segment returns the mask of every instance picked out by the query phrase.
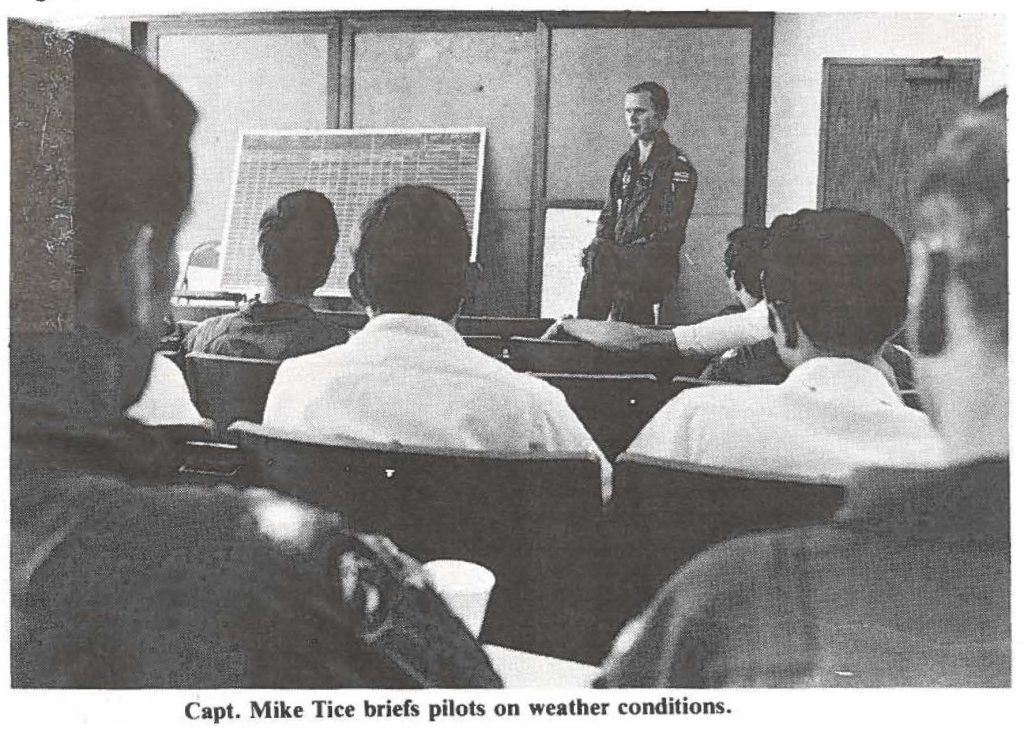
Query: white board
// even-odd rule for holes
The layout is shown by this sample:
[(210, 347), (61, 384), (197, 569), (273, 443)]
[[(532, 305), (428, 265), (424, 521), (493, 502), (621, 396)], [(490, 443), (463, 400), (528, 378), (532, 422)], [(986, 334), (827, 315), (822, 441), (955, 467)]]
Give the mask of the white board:
[(577, 313), (579, 293), (583, 277), (581, 261), (583, 249), (593, 240), (600, 209), (547, 208), (545, 218), (541, 311), (541, 317), (559, 318), (564, 315)]

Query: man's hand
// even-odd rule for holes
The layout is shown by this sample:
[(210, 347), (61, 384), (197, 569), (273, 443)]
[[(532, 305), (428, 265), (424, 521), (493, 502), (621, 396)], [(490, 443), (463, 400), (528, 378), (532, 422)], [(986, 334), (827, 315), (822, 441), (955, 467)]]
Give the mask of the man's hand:
[(572, 338), (564, 333), (563, 326), (564, 322), (574, 317), (566, 315), (555, 321), (540, 337), (541, 340), (548, 340), (563, 341)]

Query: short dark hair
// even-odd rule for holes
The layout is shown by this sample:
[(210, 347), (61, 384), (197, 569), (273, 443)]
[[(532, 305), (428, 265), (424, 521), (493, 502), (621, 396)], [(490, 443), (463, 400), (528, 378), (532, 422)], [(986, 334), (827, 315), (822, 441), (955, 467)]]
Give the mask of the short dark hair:
[(863, 360), (873, 355), (901, 326), (905, 318), (908, 281), (906, 258), (902, 242), (889, 226), (877, 218), (860, 212), (830, 209), (825, 211), (805, 210), (776, 218), (770, 228), (763, 280), (765, 298), (775, 306), (783, 320), (787, 346), (796, 346), (796, 322), (817, 347), (833, 354)]
[(764, 267), (764, 259), (769, 230), (764, 225), (745, 225), (732, 230), (727, 236), (727, 246), (724, 254), (725, 272), (732, 280), (737, 291), (744, 290), (752, 296), (758, 299), (763, 297), (761, 278)]
[(298, 190), (281, 196), (275, 206), (264, 212), (259, 227), (258, 249), (262, 260), (262, 271), (281, 292), (309, 295), (325, 283), (334, 260), (339, 231), (335, 210), (330, 200), (321, 193), (309, 190)]
[[(12, 226), (11, 321), (14, 331), (63, 332), (74, 326), (82, 280), (124, 258), (141, 225), (153, 225), (152, 253), (162, 266), (191, 192), (191, 158), (189, 142), (196, 115), (190, 100), (165, 76), (130, 51), (94, 37), (35, 26), (16, 20), (9, 20)], [(131, 311), (111, 299), (110, 305), (89, 313), (100, 320), (87, 322), (114, 333), (131, 330)]]
[[(971, 307), (979, 322), (992, 326), (1005, 344), (1008, 334), (1008, 205), (1007, 191), (1008, 169), (1006, 147), (1006, 93), (1005, 88), (985, 99), (976, 109), (960, 118), (944, 136), (924, 166), (917, 190), (919, 219), (921, 223), (948, 237), (954, 244), (943, 251), (948, 254), (950, 275), (961, 281), (968, 292)], [(930, 201), (939, 205), (926, 205)]]
[(663, 117), (667, 116), (669, 109), (669, 98), (667, 90), (659, 84), (653, 81), (644, 81), (633, 86), (627, 89), (626, 93), (643, 93), (645, 92), (649, 94), (654, 108), (657, 113)]
[(350, 278), (351, 293), (365, 306), (369, 306), (383, 313), (409, 313), (449, 320), (455, 315), (465, 295), (465, 279), (471, 252), (471, 241), (464, 214), (454, 199), (447, 193), (432, 187), (417, 185), (396, 187), (373, 203), (363, 214), (359, 228), (359, 243), (353, 254), (354, 270)]

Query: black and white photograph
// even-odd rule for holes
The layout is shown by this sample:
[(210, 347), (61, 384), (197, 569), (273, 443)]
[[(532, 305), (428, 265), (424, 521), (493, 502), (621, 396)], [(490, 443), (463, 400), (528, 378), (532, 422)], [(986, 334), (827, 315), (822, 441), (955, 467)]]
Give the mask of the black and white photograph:
[[(182, 726), (312, 721), (634, 726), (692, 721), (799, 725), (837, 712), (887, 727), (919, 723), (895, 713), (905, 700), (929, 727), (967, 719), (1002, 727), (1011, 696), (1010, 275), (1007, 135), (1012, 16), (1004, 9), (571, 8), (379, 8), (314, 2), (253, 5), (71, 3), (17, 2), (6, 12), (9, 136), (9, 621), (9, 698), (20, 726)], [(738, 691), (734, 689), (884, 689), (888, 692)]]

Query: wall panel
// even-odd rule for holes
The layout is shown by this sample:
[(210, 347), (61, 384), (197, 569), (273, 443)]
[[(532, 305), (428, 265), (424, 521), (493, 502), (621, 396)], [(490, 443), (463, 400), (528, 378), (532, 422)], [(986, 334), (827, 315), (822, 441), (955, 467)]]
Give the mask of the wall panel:
[(210, 34), (160, 34), (157, 40), (158, 66), (180, 85), (193, 101), (199, 112), (199, 120), (193, 136), (195, 179), (192, 210), (179, 235), (179, 248), (186, 249), (209, 240), (219, 240), (222, 236), (233, 174), (239, 131), (253, 129), (324, 129), (328, 118), (328, 32), (266, 32)]
[(478, 256), (485, 268), (485, 280), (473, 307), (491, 314), (526, 315), (534, 77), (533, 66), (533, 34), (511, 31), (391, 32), (356, 32), (354, 43), (353, 127), (358, 128), (391, 127), (443, 127), (486, 126), (487, 140)]

